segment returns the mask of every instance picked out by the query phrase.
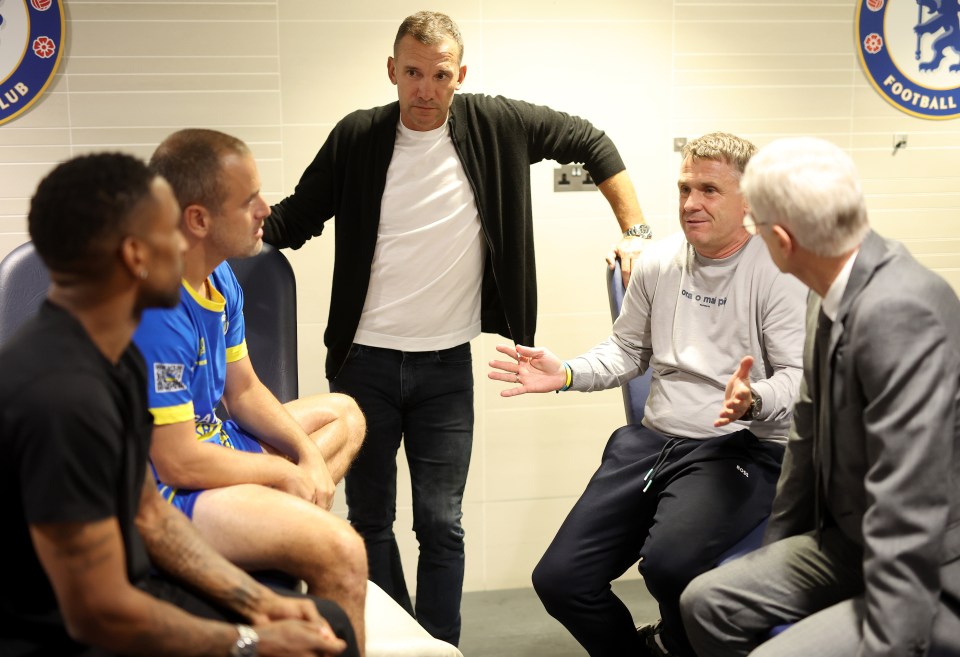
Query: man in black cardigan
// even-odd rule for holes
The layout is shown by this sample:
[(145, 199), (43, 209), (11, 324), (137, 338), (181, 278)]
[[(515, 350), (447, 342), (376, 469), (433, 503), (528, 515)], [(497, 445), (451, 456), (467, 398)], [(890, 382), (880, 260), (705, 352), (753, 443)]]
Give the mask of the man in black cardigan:
[(462, 39), (457, 25), (442, 13), (420, 12), (403, 20), (387, 64), (389, 77), (398, 88), (399, 102), (350, 114), (335, 127), (291, 196), (276, 205), (264, 228), (264, 240), (279, 247), (298, 247), (323, 231), (325, 221), (336, 215), (336, 260), (326, 341), (326, 373), (332, 390), (354, 396), (369, 420), (366, 442), (345, 480), (349, 519), (366, 541), (371, 578), (412, 612), (395, 539), (396, 453), (403, 438), (411, 473), (415, 533), (420, 544), (416, 618), (435, 636), (456, 644), (460, 634), (460, 603), (464, 566), (461, 508), (473, 438), (473, 377), (469, 342), (482, 331), (498, 333), (520, 344), (533, 344), (536, 320), (536, 290), (529, 166), (544, 159), (583, 163), (613, 209), (624, 236), (618, 247), (625, 273), (650, 235), (622, 160), (610, 139), (583, 119), (520, 101), (474, 94), (454, 95), (465, 79)]

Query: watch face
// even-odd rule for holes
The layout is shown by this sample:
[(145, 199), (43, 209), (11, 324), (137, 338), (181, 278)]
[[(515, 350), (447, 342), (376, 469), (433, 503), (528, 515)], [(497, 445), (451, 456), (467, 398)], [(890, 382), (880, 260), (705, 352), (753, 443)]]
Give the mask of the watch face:
[(242, 637), (237, 640), (233, 653), (233, 657), (256, 657), (258, 652), (257, 646), (257, 642), (248, 637)]
[(230, 652), (231, 657), (257, 657), (258, 653), (258, 644), (259, 638), (254, 630), (248, 626), (238, 625), (237, 628), (240, 635), (236, 641)]

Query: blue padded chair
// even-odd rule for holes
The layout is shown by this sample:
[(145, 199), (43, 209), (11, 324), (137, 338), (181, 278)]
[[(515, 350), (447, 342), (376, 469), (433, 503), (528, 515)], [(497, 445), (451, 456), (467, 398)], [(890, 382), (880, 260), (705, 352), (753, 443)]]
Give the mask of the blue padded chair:
[(0, 261), (0, 344), (4, 343), (12, 337), (23, 323), (37, 312), (41, 303), (45, 299), (50, 282), (48, 271), (30, 241), (17, 247)]
[(244, 292), (244, 312), (245, 328), (251, 364), (264, 385), (283, 403), (298, 399), (297, 324), (296, 283), (292, 267), (281, 251), (265, 243), (261, 253), (253, 257), (228, 260)]
[[(648, 396), (652, 374), (652, 369), (648, 368), (644, 374), (629, 381), (621, 389), (624, 401), (626, 419), (629, 424), (640, 424), (644, 415), (645, 403)], [(608, 298), (612, 321), (616, 321), (619, 316), (626, 290), (623, 284), (620, 262), (618, 258), (612, 272), (607, 269), (607, 280)]]

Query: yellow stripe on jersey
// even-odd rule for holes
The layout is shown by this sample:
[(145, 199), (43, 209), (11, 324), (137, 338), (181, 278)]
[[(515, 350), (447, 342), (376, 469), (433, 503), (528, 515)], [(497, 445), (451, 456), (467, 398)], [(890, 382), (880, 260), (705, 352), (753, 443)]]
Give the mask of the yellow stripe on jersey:
[(242, 359), (248, 355), (248, 351), (245, 339), (241, 344), (231, 347), (226, 348), (226, 362), (230, 363), (238, 361)]
[(175, 406), (155, 408), (149, 409), (154, 418), (154, 425), (168, 425), (189, 420), (193, 423), (195, 416), (193, 402), (191, 401), (186, 403)]
[(225, 299), (221, 293), (213, 287), (212, 283), (208, 279), (204, 282), (208, 285), (212, 299), (208, 299), (193, 289), (186, 279), (182, 279), (182, 286), (201, 307), (216, 312), (223, 312), (226, 306)]

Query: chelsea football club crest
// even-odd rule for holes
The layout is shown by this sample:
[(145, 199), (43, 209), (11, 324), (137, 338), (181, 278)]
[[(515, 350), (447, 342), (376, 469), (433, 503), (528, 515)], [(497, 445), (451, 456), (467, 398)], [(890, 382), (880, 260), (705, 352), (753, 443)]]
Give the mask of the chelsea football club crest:
[(886, 100), (904, 112), (921, 118), (948, 119), (960, 116), (960, 0), (859, 0), (856, 20), (860, 62), (871, 84)]
[(0, 0), (0, 125), (13, 120), (36, 102), (51, 82), (60, 62), (64, 43), (64, 14), (61, 0)]

